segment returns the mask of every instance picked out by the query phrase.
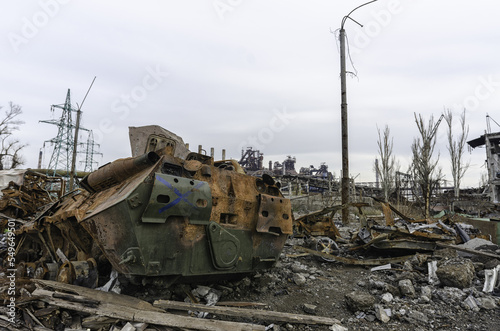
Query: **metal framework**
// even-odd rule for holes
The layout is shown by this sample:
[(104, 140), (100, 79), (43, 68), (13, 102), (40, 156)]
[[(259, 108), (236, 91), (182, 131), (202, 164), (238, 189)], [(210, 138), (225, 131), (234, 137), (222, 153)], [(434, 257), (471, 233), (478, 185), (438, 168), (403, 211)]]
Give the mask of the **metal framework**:
[[(50, 110), (53, 112), (57, 109), (61, 109), (62, 113), (59, 119), (47, 120), (41, 120), (41, 122), (58, 126), (58, 133), (55, 137), (47, 141), (53, 145), (53, 149), (47, 169), (47, 175), (53, 177), (58, 175), (69, 179), (70, 183), (66, 190), (72, 190), (73, 178), (76, 174), (75, 163), (76, 157), (76, 153), (85, 153), (85, 171), (91, 171), (95, 163), (93, 154), (101, 154), (95, 152), (95, 148), (96, 144), (94, 143), (93, 136), (91, 131), (80, 126), (80, 122), (81, 110), (73, 108), (71, 104), (71, 96), (70, 89), (68, 89), (65, 102), (64, 104), (52, 105)], [(88, 131), (87, 143), (78, 143), (77, 136), (80, 131)], [(86, 146), (86, 152), (80, 152), (78, 146)], [(72, 113), (77, 113), (76, 123), (73, 122)]]
[(41, 120), (41, 122), (58, 126), (58, 131), (57, 136), (45, 142), (50, 142), (54, 147), (47, 169), (47, 175), (51, 176), (55, 176), (58, 169), (64, 173), (64, 177), (69, 177), (72, 157), (74, 146), (74, 134), (73, 129), (74, 127), (72, 119), (72, 113), (77, 111), (72, 109), (71, 103), (70, 88), (68, 90), (65, 103), (61, 105), (51, 105), (51, 111), (54, 112), (56, 108), (62, 110), (61, 117), (57, 120)]
[(82, 144), (85, 148), (85, 160), (79, 162), (84, 164), (84, 172), (92, 172), (94, 169), (94, 165), (96, 165), (99, 163), (96, 161), (94, 161), (94, 155), (101, 155), (102, 157), (102, 153), (96, 151), (96, 146), (99, 147), (100, 145), (95, 143), (92, 130), (89, 130), (88, 135), (87, 142)]
[(500, 203), (500, 132), (496, 132), (492, 133), (491, 130), (490, 120), (493, 120), (498, 126), (498, 123), (492, 119), (488, 114), (486, 118), (487, 122), (487, 132), (479, 137), (467, 142), (470, 147), (473, 148), (484, 146), (486, 151), (486, 162), (488, 173), (487, 191), (490, 198), (490, 201), (497, 204)]

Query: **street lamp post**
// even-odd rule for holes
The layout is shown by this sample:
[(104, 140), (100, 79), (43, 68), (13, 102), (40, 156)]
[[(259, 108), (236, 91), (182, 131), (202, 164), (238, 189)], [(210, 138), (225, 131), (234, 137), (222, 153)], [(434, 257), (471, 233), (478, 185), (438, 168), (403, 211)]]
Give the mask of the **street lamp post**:
[(342, 193), (341, 191), (342, 199), (342, 223), (347, 225), (349, 214), (349, 186), (350, 182), (349, 173), (348, 136), (348, 124), (347, 101), (346, 78), (346, 62), (345, 39), (345, 34), (344, 25), (347, 19), (350, 19), (360, 25), (360, 24), (348, 16), (359, 8), (374, 2), (378, 0), (374, 0), (363, 4), (353, 9), (348, 15), (344, 16), (342, 20), (339, 34), (340, 46), (341, 94), (341, 126), (342, 148)]

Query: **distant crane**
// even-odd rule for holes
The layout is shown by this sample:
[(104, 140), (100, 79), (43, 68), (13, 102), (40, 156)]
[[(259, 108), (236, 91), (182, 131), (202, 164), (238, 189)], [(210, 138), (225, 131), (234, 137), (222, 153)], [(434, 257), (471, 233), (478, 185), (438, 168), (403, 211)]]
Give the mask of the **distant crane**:
[(431, 133), (430, 137), (431, 136), (433, 137), (436, 133), (439, 126), (441, 122), (444, 117), (444, 114), (441, 114), (440, 118), (439, 118), (431, 132)]

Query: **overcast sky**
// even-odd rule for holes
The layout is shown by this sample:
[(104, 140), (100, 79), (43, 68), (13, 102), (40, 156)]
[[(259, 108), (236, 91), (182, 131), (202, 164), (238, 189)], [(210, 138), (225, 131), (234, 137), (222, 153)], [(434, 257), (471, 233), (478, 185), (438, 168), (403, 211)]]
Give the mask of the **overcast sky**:
[[(95, 158), (100, 164), (131, 155), (127, 127), (157, 124), (181, 136), (195, 150), (200, 143), (208, 151), (214, 146), (217, 159), (225, 147), (228, 157), (240, 159), (242, 147), (252, 146), (265, 154), (265, 163), (284, 160), (288, 154), (297, 158), (296, 169), (326, 162), (330, 170), (340, 176), (341, 162), (339, 50), (337, 40), (341, 19), (364, 1), (233, 0), (147, 1), (40, 0), (36, 1), (3, 1), (0, 13), (0, 105), (6, 108), (11, 101), (22, 106), (24, 124), (15, 136), (29, 145), (24, 151), (25, 167), (36, 168), (43, 142), (56, 136), (58, 127), (38, 121), (59, 118), (61, 111), (51, 112), (51, 105), (64, 103), (67, 91), (71, 89), (72, 105), (80, 104), (94, 76), (96, 80), (83, 106), (83, 127), (92, 130), (104, 156)], [(411, 142), (418, 135), (413, 113), (437, 120), (446, 107), (458, 116), (465, 107), (470, 140), (485, 133), (487, 113), (499, 123), (500, 89), (500, 3), (495, 1), (380, 0), (357, 10), (350, 16), (364, 27), (349, 20), (345, 25), (352, 63), (347, 70), (357, 72), (357, 77), (348, 78), (350, 173), (358, 181), (374, 181), (373, 163), (377, 155), (377, 129), (389, 125), (394, 141), (394, 153), (405, 171), (410, 159)], [(463, 181), (464, 186), (477, 186), (484, 171), (485, 149), (477, 148), (464, 157), (472, 163)], [(443, 120), (439, 129), (436, 153), (440, 152), (440, 164), (448, 180), (452, 180), (446, 141), (446, 124)], [(47, 166), (52, 152), (46, 143), (43, 166)], [(492, 122), (492, 131), (500, 131), (498, 126)]]

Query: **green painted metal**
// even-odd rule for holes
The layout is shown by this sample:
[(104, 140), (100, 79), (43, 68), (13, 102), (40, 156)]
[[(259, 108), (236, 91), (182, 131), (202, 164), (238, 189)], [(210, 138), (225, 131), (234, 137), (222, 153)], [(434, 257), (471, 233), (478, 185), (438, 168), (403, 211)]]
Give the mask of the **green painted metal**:
[(230, 269), (235, 266), (240, 255), (240, 242), (236, 236), (231, 234), (217, 223), (211, 221), (207, 229), (214, 267), (219, 270), (225, 270)]
[(147, 223), (164, 223), (170, 217), (188, 217), (191, 224), (208, 224), (211, 212), (212, 204), (212, 199), (210, 189), (208, 182), (157, 173), (155, 173), (155, 180), (148, 206), (145, 211), (142, 218), (142, 222)]
[[(291, 209), (289, 200), (279, 196), (275, 197), (250, 193), (246, 198), (253, 197), (253, 201), (239, 200), (235, 197), (230, 197), (229, 210), (221, 207), (221, 198), (215, 203), (212, 196), (215, 185), (223, 185), (218, 182), (211, 182), (157, 172), (162, 167), (158, 164), (140, 172), (120, 185), (96, 194), (98, 200), (100, 196), (108, 197), (97, 205), (81, 223), (93, 237), (116, 270), (131, 277), (142, 276), (201, 276), (245, 273), (256, 269), (269, 268), (277, 261), (291, 227)], [(220, 223), (220, 217), (227, 212), (231, 215), (251, 217), (246, 223), (226, 224)], [(256, 191), (255, 178), (244, 175), (230, 173), (253, 184), (245, 188), (250, 192)], [(212, 212), (218, 202), (219, 213)], [(235, 193), (231, 190), (227, 190), (228, 196)], [(225, 180), (228, 173), (223, 172)]]

